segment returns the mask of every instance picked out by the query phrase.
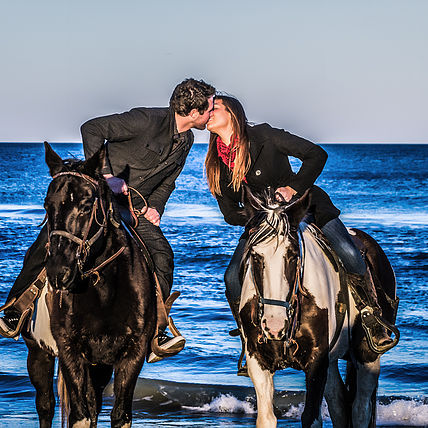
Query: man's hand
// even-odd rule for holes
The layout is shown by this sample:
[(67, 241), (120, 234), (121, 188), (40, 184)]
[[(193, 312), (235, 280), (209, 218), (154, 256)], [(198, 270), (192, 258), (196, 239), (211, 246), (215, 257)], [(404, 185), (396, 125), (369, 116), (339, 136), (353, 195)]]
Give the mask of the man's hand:
[(144, 216), (146, 219), (156, 226), (159, 226), (160, 224), (160, 216), (158, 212), (155, 208), (148, 207), (148, 208)]
[(128, 195), (128, 188), (126, 182), (122, 179), (114, 176), (110, 174), (105, 174), (104, 176), (111, 190), (116, 194), (121, 194)]
[[(293, 196), (297, 193), (294, 189), (289, 186), (285, 186), (287, 187), (278, 187), (280, 188), (276, 189), (275, 194), (278, 193), (283, 197), (286, 202), (289, 202)], [(281, 197), (278, 195), (276, 195), (276, 197), (277, 201), (281, 202)]]

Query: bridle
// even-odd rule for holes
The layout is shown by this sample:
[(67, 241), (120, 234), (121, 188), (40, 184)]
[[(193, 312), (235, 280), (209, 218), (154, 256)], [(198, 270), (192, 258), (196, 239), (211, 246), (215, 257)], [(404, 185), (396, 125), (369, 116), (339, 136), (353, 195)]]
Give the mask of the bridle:
[[(45, 221), (47, 222), (48, 234), (48, 242), (47, 247), (49, 251), (52, 236), (62, 236), (77, 244), (78, 246), (76, 253), (77, 266), (82, 278), (83, 279), (95, 274), (97, 278), (96, 283), (99, 279), (98, 271), (117, 257), (124, 251), (125, 247), (121, 247), (119, 250), (106, 260), (94, 268), (84, 271), (83, 268), (92, 247), (99, 238), (106, 233), (109, 218), (116, 227), (120, 226), (113, 221), (112, 214), (113, 211), (111, 202), (106, 212), (106, 210), (102, 201), (101, 189), (97, 180), (85, 174), (72, 171), (66, 171), (55, 174), (52, 178), (52, 181), (62, 176), (75, 176), (80, 178), (91, 184), (94, 189), (98, 194), (92, 206), (90, 218), (88, 224), (83, 232), (83, 237), (81, 238), (66, 231), (62, 230), (49, 230), (48, 214), (46, 212)], [(94, 222), (99, 226), (98, 230), (89, 238), (90, 231)], [(103, 219), (101, 223), (97, 219), (98, 207), (101, 210)]]
[[(269, 299), (264, 297), (264, 292), (263, 288), (258, 282), (257, 276), (255, 274), (255, 258), (251, 251), (252, 247), (266, 239), (279, 234), (278, 227), (267, 221), (266, 225), (270, 228), (269, 232), (260, 235), (263, 237), (260, 240), (252, 241), (250, 236), (246, 259), (250, 261), (245, 261), (246, 265), (249, 265), (253, 283), (256, 292), (257, 304), (257, 318), (252, 320), (254, 326), (260, 326), (264, 311), (264, 305), (270, 305), (284, 307), (286, 310), (286, 315), (289, 327), (286, 333), (285, 342), (287, 347), (294, 340), (294, 336), (298, 325), (298, 317), (300, 309), (299, 294), (307, 295), (303, 288), (303, 271), (304, 249), (303, 238), (299, 227), (297, 230), (299, 249), (293, 285), (287, 299), (285, 300)], [(284, 221), (285, 225), (284, 230), (284, 236), (292, 237), (287, 216), (285, 214)], [(266, 337), (264, 334), (259, 336), (259, 342), (266, 342)], [(262, 269), (264, 271), (265, 265), (263, 260)]]

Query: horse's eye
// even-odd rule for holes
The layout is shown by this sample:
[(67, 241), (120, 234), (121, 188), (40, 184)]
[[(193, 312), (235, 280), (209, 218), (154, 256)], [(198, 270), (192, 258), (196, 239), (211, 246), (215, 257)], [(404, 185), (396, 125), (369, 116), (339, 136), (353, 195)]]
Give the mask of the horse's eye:
[(90, 204), (86, 204), (79, 206), (79, 209), (80, 213), (85, 214), (89, 213), (89, 211), (90, 213), (92, 208)]

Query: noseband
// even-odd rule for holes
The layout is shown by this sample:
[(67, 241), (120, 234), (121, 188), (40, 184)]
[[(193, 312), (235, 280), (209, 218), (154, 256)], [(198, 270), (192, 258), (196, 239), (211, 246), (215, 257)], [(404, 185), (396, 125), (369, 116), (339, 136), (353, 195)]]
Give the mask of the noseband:
[[(66, 231), (60, 230), (55, 230), (49, 231), (49, 222), (47, 222), (48, 232), (48, 247), (50, 250), (50, 241), (53, 236), (62, 236), (79, 245), (76, 253), (77, 265), (82, 278), (85, 278), (93, 274), (96, 274), (99, 280), (98, 270), (100, 269), (119, 255), (126, 248), (123, 247), (111, 257), (102, 263), (97, 267), (84, 272), (83, 269), (84, 264), (94, 243), (105, 233), (107, 226), (109, 215), (112, 211), (111, 203), (107, 213), (102, 202), (100, 186), (98, 181), (91, 177), (85, 174), (71, 171), (57, 173), (51, 178), (53, 180), (61, 176), (75, 176), (80, 178), (91, 184), (98, 193), (99, 196), (95, 198), (92, 208), (89, 222), (83, 233), (83, 238), (80, 238)], [(88, 239), (88, 236), (94, 220), (99, 227), (97, 231), (92, 237)], [(100, 207), (103, 215), (103, 220), (101, 224), (98, 221), (96, 215), (97, 215), (98, 207)]]

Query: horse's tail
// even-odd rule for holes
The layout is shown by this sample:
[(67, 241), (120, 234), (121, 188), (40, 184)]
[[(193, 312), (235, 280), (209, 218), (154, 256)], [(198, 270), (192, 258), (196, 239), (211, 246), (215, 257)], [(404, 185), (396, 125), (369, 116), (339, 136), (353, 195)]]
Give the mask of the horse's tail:
[(57, 387), (60, 403), (61, 425), (62, 428), (66, 427), (68, 428), (68, 417), (70, 409), (69, 398), (66, 387), (61, 369), (58, 363), (58, 368)]

